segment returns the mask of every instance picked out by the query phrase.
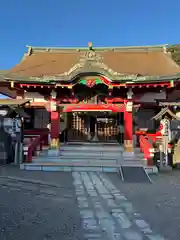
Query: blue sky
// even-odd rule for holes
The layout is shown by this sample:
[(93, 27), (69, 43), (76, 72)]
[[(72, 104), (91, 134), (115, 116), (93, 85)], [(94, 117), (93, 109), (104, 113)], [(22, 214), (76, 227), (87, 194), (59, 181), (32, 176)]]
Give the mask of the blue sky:
[(153, 0), (149, 1), (145, 0), (93, 0), (89, 1), (85, 0), (28, 0), (0, 0), (0, 70), (8, 69), (19, 62), (26, 50), (25, 45), (40, 46), (72, 46), (86, 46), (89, 41), (93, 42), (94, 47), (99, 46), (145, 45), (162, 44), (167, 43), (171, 44), (180, 42), (180, 36), (179, 32), (180, 20), (179, 16), (180, 0)]

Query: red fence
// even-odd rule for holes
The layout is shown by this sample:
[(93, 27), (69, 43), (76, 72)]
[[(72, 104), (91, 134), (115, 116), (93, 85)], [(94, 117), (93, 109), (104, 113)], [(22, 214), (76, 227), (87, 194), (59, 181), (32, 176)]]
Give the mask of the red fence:
[(45, 134), (42, 134), (36, 137), (36, 138), (29, 142), (27, 149), (26, 162), (32, 162), (32, 157), (37, 153), (35, 152), (40, 151), (42, 150), (42, 146), (45, 145), (46, 139), (47, 137), (47, 133), (43, 133)]
[(43, 129), (25, 129), (24, 132), (24, 138), (31, 138), (31, 137), (33, 138), (35, 136), (46, 135), (44, 138), (44, 143), (47, 147), (48, 145), (48, 137), (49, 129), (45, 128)]
[(153, 165), (154, 150), (153, 145), (153, 141), (151, 139), (150, 140), (148, 136), (140, 135), (139, 141), (140, 143), (140, 148), (141, 152), (145, 153), (144, 154), (144, 158), (147, 162), (147, 165)]

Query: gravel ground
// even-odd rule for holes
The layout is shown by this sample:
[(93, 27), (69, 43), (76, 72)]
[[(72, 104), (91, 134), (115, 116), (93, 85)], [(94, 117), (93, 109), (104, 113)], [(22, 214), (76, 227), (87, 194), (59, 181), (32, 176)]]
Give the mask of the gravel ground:
[[(58, 239), (56, 240), (92, 239), (115, 240), (113, 239), (143, 240), (147, 239), (160, 240), (165, 238), (157, 238), (157, 234), (170, 240), (180, 240), (180, 171), (174, 171), (161, 174), (152, 177), (153, 184), (129, 183), (122, 183), (117, 174), (84, 173), (37, 172), (23, 171), (13, 167), (0, 167), (0, 240), (30, 240), (34, 239), (41, 240)], [(128, 204), (132, 203), (134, 213), (140, 213), (142, 219), (148, 223), (156, 237), (149, 238), (138, 235), (142, 229), (133, 228), (125, 231), (122, 226), (126, 221), (117, 225), (116, 216), (108, 213), (115, 211), (117, 213), (122, 207), (124, 203)], [(91, 220), (91, 228), (93, 228), (92, 223), (96, 221), (96, 228), (99, 230), (94, 233), (91, 229), (91, 238), (87, 238), (87, 230), (84, 226), (83, 221), (87, 221), (86, 217), (97, 213), (96, 218)], [(98, 208), (103, 209), (101, 216), (106, 216), (107, 223), (101, 221)], [(130, 221), (134, 221), (134, 215), (127, 215)], [(121, 201), (123, 196), (127, 198), (126, 202)], [(112, 227), (109, 230), (103, 224)], [(117, 198), (113, 204), (111, 200)], [(111, 238), (116, 233), (116, 238)], [(16, 180), (7, 177), (17, 178)], [(73, 181), (77, 182), (73, 186)], [(103, 188), (106, 193), (104, 195)]]
[(72, 177), (71, 173), (59, 172), (52, 172), (34, 171), (24, 171), (19, 169), (19, 168), (12, 166), (5, 166), (7, 167), (2, 166), (1, 168), (0, 166), (0, 176), (4, 176), (17, 177), (25, 179), (37, 180), (41, 181), (45, 183), (57, 184), (60, 186), (68, 188), (72, 188)]
[(153, 184), (144, 184), (136, 183), (132, 184), (126, 183), (122, 183), (116, 175), (112, 174), (108, 174), (108, 177), (116, 186), (127, 198), (128, 200), (132, 202), (134, 207), (137, 211), (141, 213), (142, 217), (150, 224), (151, 228), (160, 233), (165, 237), (170, 240), (180, 240), (180, 171), (173, 171), (171, 172), (165, 172), (160, 174), (156, 176), (152, 176)]
[[(47, 173), (43, 174), (39, 173), (39, 178), (37, 172), (36, 174), (27, 172), (29, 173), (24, 173), (24, 178), (36, 180), (47, 180), (45, 181), (56, 179), (60, 185), (60, 187), (43, 185), (38, 183), (31, 183), (12, 180), (13, 179), (0, 178), (0, 232), (0, 239), (3, 240), (46, 240), (52, 239), (59, 240), (67, 240), (82, 239), (81, 222), (79, 215), (79, 211), (77, 207), (75, 193), (72, 183), (72, 178), (71, 174), (51, 174)], [(13, 169), (9, 170), (19, 177), (23, 177), (23, 172)]]

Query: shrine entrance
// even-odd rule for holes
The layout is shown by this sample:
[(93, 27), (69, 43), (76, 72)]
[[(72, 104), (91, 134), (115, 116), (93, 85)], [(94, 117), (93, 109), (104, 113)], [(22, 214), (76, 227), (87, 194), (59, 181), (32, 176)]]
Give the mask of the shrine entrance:
[(73, 92), (73, 96), (75, 100), (73, 103), (65, 103), (63, 107), (63, 112), (68, 113), (68, 141), (107, 142), (119, 142), (123, 143), (123, 136), (120, 136), (120, 119), (124, 124), (124, 115), (123, 117), (124, 109), (124, 103), (110, 103), (108, 102), (110, 91), (113, 95), (113, 89), (111, 92), (109, 89), (109, 85), (112, 81), (108, 79), (109, 78), (96, 75), (86, 75), (78, 77), (74, 81)]
[(121, 113), (98, 112), (75, 112), (73, 113), (69, 113), (68, 116), (68, 141), (73, 141), (106, 142), (116, 142), (118, 141), (122, 143), (123, 139), (123, 134), (119, 132), (119, 125), (121, 121), (119, 120), (123, 117)]

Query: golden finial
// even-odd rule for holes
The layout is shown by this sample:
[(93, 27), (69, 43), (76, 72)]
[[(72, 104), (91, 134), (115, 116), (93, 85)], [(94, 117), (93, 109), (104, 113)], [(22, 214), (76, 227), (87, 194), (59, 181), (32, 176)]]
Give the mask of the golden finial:
[(92, 42), (89, 42), (88, 45), (89, 49), (92, 49)]

